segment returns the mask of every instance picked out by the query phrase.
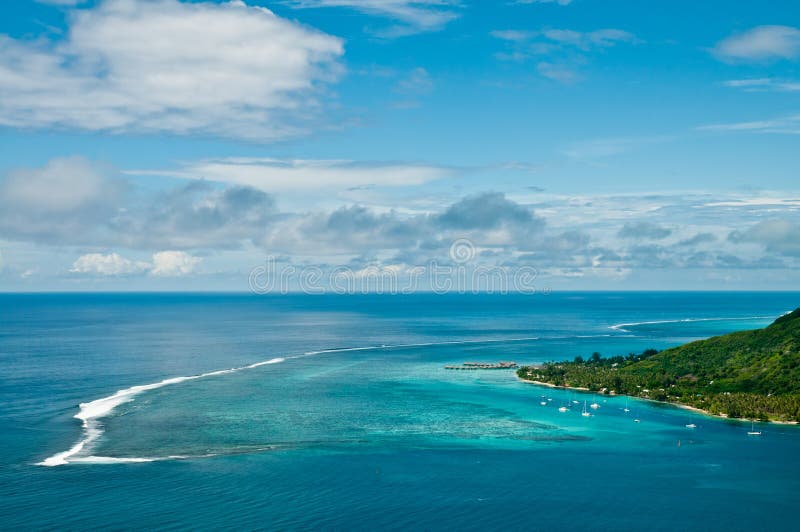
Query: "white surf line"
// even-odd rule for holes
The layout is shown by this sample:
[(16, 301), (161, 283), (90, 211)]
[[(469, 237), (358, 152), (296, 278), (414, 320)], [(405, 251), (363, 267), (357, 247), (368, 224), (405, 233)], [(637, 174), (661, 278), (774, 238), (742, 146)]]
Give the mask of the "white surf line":
[[(673, 323), (699, 322), (716, 321), (739, 321), (755, 319), (776, 319), (776, 316), (749, 316), (745, 317), (730, 317), (708, 318), (689, 318), (669, 320), (647, 321), (639, 322), (623, 323), (609, 326), (609, 329), (628, 333), (633, 332), (624, 327), (632, 327), (644, 325), (664, 324)], [(787, 313), (781, 314), (786, 315)]]
[[(86, 449), (102, 435), (103, 431), (98, 421), (109, 414), (120, 405), (132, 401), (136, 395), (166, 386), (192, 380), (226, 374), (270, 364), (283, 362), (285, 358), (274, 358), (269, 360), (241, 367), (214, 371), (192, 376), (169, 378), (156, 383), (135, 386), (118, 391), (112, 395), (79, 405), (79, 412), (73, 417), (82, 421), (83, 438), (68, 450), (49, 457), (36, 465), (53, 466), (65, 465), (72, 461), (76, 461), (75, 456)], [(92, 457), (96, 459), (105, 459), (119, 461), (109, 457)], [(145, 461), (149, 459), (134, 459), (140, 461)]]
[[(156, 383), (135, 386), (118, 391), (112, 395), (89, 402), (79, 404), (79, 412), (73, 417), (82, 421), (83, 437), (70, 449), (53, 455), (36, 464), (42, 466), (58, 466), (73, 463), (128, 463), (187, 458), (182, 456), (156, 457), (139, 457), (125, 458), (94, 456), (80, 456), (81, 451), (87, 451), (91, 446), (103, 433), (99, 420), (108, 415), (118, 406), (134, 400), (134, 397), (144, 392), (187, 381), (233, 373), (266, 365), (284, 362), (287, 359), (294, 359), (321, 354), (356, 351), (382, 350), (445, 345), (499, 343), (537, 341), (542, 337), (523, 337), (525, 338), (464, 340), (416, 343), (339, 348), (311, 351), (298, 355), (276, 358), (239, 367), (213, 371), (197, 375), (169, 378)], [(586, 336), (551, 337), (557, 339)], [(597, 337), (606, 337), (610, 335), (597, 335)]]
[(160, 457), (112, 457), (91, 455), (80, 457), (74, 457), (69, 460), (69, 463), (103, 464), (138, 463), (147, 463), (159, 461), (176, 460), (184, 460), (194, 458), (206, 458), (218, 455), (213, 453), (198, 455), (172, 455)]
[[(524, 338), (500, 339), (464, 340), (401, 344), (394, 344), (390, 345), (386, 344), (373, 346), (337, 348), (306, 352), (301, 356), (307, 356), (330, 353), (357, 351), (382, 350), (397, 349), (412, 347), (419, 347), (449, 345), (497, 343), (535, 341), (540, 340), (542, 337), (526, 337)], [(289, 357), (293, 359), (299, 357)]]

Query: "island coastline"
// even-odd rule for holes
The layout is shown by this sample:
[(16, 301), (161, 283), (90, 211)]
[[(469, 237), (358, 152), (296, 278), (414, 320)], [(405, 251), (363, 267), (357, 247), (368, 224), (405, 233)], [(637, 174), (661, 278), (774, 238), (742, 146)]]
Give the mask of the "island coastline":
[[(671, 401), (660, 401), (655, 399), (647, 398), (624, 394), (618, 394), (614, 393), (609, 395), (615, 397), (627, 397), (632, 399), (656, 403), (663, 405), (667, 405), (686, 410), (699, 414), (717, 419), (722, 419), (731, 421), (746, 422), (749, 420), (743, 418), (733, 418), (724, 414), (717, 414), (693, 406)], [(541, 381), (526, 379), (519, 376), (515, 375), (518, 381), (528, 384), (549, 388), (575, 391), (583, 393), (589, 393), (603, 395), (607, 395), (598, 392), (594, 392), (585, 387), (574, 387), (554, 384)], [(758, 423), (770, 423), (780, 425), (800, 425), (798, 421), (770, 420), (759, 420)]]

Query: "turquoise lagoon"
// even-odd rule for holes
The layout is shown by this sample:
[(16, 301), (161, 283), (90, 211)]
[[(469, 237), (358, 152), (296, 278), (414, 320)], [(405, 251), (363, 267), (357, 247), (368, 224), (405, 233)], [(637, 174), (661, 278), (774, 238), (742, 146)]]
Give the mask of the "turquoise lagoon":
[[(548, 295), (262, 296), (223, 294), (0, 294), (0, 415), (3, 456), (0, 466), (0, 525), (4, 528), (162, 528), (367, 529), (384, 528), (455, 529), (796, 529), (793, 514), (800, 500), (800, 427), (764, 424), (762, 437), (748, 436), (749, 424), (707, 417), (665, 405), (540, 387), (518, 381), (512, 371), (447, 371), (443, 366), (468, 361), (514, 360), (522, 365), (598, 352), (613, 355), (665, 347), (730, 331), (761, 327), (798, 304), (800, 293), (556, 293)], [(592, 418), (580, 416), (583, 400), (601, 404)]]

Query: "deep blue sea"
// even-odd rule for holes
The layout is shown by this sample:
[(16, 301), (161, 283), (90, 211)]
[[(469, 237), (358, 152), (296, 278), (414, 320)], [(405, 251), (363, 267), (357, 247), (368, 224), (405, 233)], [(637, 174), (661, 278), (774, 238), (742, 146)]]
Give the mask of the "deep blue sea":
[[(364, 295), (352, 296), (176, 294), (4, 294), (0, 303), (0, 529), (310, 529), (355, 530), (410, 528), (421, 530), (508, 529), (613, 530), (796, 530), (800, 493), (800, 427), (763, 424), (761, 437), (748, 436), (749, 424), (703, 416), (666, 405), (544, 388), (518, 381), (512, 371), (447, 371), (443, 366), (468, 361), (510, 360), (525, 364), (592, 354), (616, 355), (670, 346), (731, 331), (762, 327), (800, 304), (800, 293), (555, 293), (548, 295)], [(593, 417), (580, 416), (583, 400), (600, 404)]]

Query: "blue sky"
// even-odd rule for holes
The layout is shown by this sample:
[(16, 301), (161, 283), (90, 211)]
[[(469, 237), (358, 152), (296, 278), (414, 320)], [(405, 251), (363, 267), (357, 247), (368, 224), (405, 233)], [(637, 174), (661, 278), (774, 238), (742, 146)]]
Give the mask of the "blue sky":
[(466, 237), (476, 249), (475, 263), (504, 268), (535, 267), (542, 283), (553, 289), (795, 289), (798, 285), (800, 91), (800, 7), (796, 2), (539, 0), (518, 2), (369, 0), (301, 0), (229, 2), (162, 0), (21, 0), (0, 6), (0, 290), (210, 289), (247, 290), (248, 272), (272, 255), (283, 265), (388, 269), (403, 272), (432, 260), (448, 261), (451, 241)]

